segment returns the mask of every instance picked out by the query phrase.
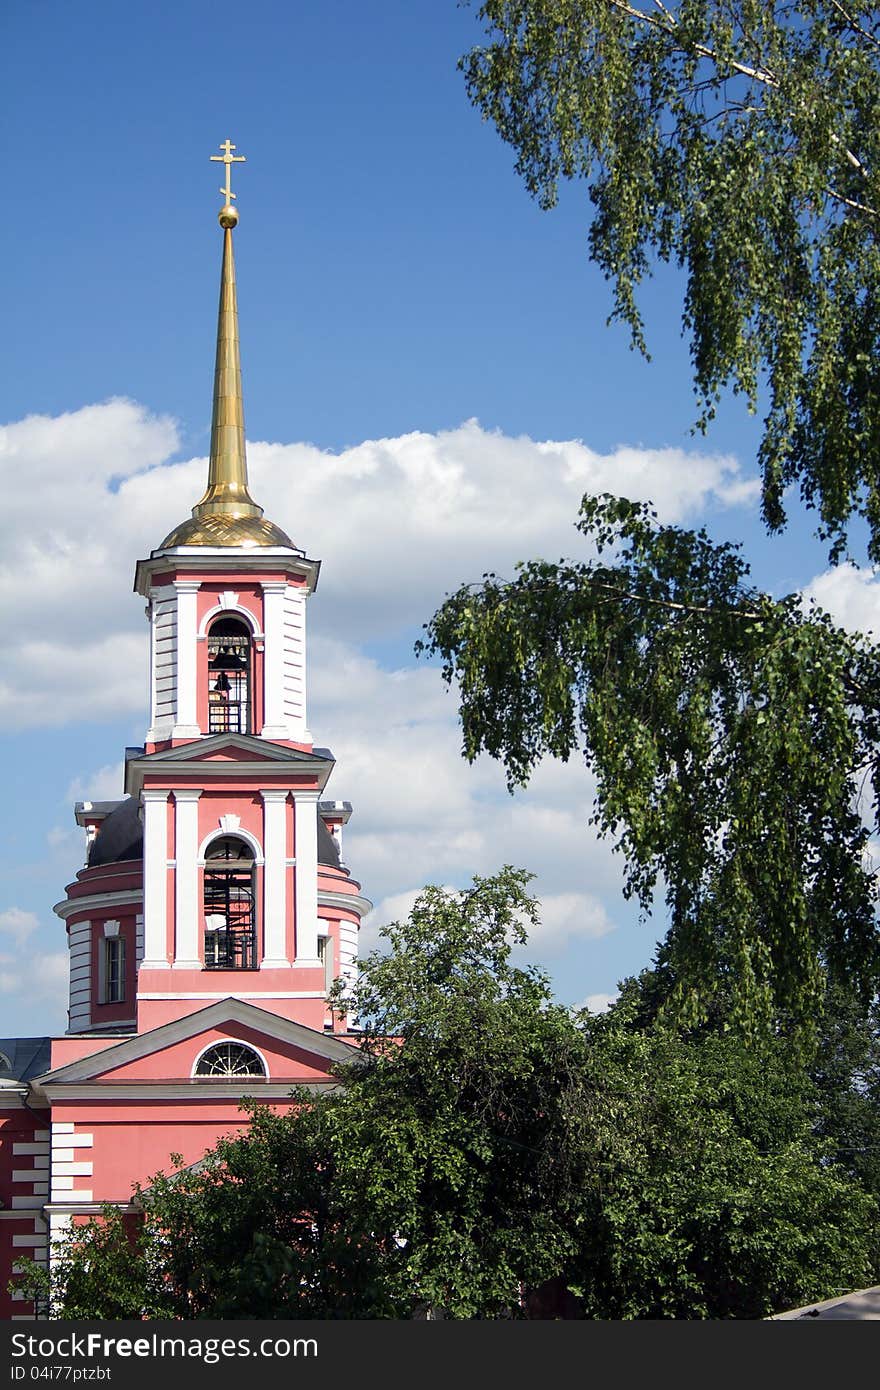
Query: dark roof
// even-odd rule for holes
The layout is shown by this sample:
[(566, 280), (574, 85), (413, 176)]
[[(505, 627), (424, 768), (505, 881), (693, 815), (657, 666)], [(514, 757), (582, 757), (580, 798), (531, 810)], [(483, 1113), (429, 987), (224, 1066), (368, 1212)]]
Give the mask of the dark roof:
[[(87, 867), (92, 867), (127, 860), (143, 860), (143, 827), (138, 814), (138, 800), (129, 796), (117, 806), (102, 822), (90, 848)], [(336, 868), (340, 867), (339, 851), (336, 841), (319, 815), (317, 823), (317, 856), (319, 864)]]
[(322, 818), (319, 815), (317, 822), (318, 829), (317, 834), (317, 855), (318, 863), (329, 867), (340, 868), (339, 848), (335, 839), (328, 829)]
[(12, 1080), (25, 1081), (48, 1070), (50, 1065), (51, 1038), (47, 1037), (0, 1039), (0, 1080)]
[(139, 860), (143, 858), (143, 827), (139, 817), (138, 801), (132, 797), (127, 797), (102, 822), (89, 850), (88, 868), (125, 860)]

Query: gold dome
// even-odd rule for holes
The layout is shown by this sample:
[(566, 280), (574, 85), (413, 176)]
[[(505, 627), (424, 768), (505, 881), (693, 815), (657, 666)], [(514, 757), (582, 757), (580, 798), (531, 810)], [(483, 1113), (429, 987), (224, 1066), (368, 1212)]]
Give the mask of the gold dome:
[(243, 548), (264, 547), (283, 547), (295, 549), (292, 541), (278, 526), (263, 517), (248, 516), (238, 517), (227, 514), (215, 514), (201, 517), (192, 517), (175, 528), (162, 542), (160, 550), (182, 546), (231, 546)]

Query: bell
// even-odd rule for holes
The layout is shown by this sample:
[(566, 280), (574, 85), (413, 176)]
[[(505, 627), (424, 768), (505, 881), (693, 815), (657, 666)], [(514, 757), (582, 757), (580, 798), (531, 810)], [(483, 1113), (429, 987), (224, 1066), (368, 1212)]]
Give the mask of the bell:
[(246, 664), (242, 658), (236, 656), (227, 648), (223, 647), (211, 661), (209, 664), (212, 669), (221, 670), (240, 670), (244, 668)]
[(214, 685), (214, 690), (223, 693), (228, 693), (230, 690), (230, 681), (225, 671), (221, 671)]

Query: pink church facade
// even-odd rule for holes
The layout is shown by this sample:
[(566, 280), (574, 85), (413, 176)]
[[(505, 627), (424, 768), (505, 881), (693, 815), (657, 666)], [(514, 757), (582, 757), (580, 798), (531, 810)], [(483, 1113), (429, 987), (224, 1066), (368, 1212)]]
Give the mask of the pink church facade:
[(232, 232), (237, 216), (228, 199), (220, 217), (224, 241), (208, 489), (187, 520), (135, 567), (135, 590), (146, 603), (150, 648), (148, 722), (142, 747), (126, 749), (124, 798), (117, 802), (78, 803), (74, 814), (86, 837), (86, 861), (55, 908), (67, 934), (70, 957), (69, 1026), (64, 1037), (0, 1040), (0, 1316), (27, 1320), (33, 1310), (5, 1289), (21, 1255), (49, 1260), (53, 1239), (106, 1202), (127, 1206), (134, 1184), (169, 1169), (172, 1151), (192, 1164), (221, 1136), (245, 1125), (239, 1102), (247, 1095), (284, 1110), (293, 1087), (336, 1085), (330, 1069), (351, 1059), (358, 1041), (349, 1019), (329, 1011), (328, 991), (355, 971), (359, 925), (370, 906), (341, 858), (342, 835), (352, 807), (326, 795), (334, 761), (329, 749), (314, 746), (306, 718), (306, 611), (321, 568), (263, 515), (247, 488)]

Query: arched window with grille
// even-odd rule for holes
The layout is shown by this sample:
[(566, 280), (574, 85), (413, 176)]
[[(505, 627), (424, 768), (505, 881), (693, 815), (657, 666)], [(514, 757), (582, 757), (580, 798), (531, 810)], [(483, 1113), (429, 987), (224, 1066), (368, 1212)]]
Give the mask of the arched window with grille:
[(243, 839), (235, 836), (223, 836), (211, 842), (206, 851), (204, 871), (203, 901), (205, 928), (205, 966), (209, 969), (244, 970), (256, 969), (258, 965), (255, 901), (255, 870), (253, 850)]
[(264, 1062), (255, 1049), (234, 1040), (226, 1040), (212, 1045), (205, 1049), (198, 1058), (193, 1075), (200, 1077), (219, 1077), (223, 1078), (244, 1077), (266, 1077), (266, 1068)]
[(207, 641), (208, 676), (209, 695), (208, 732), (214, 734), (227, 732), (245, 734), (252, 732), (252, 642), (250, 630), (242, 619), (231, 616), (216, 619), (209, 629)]

